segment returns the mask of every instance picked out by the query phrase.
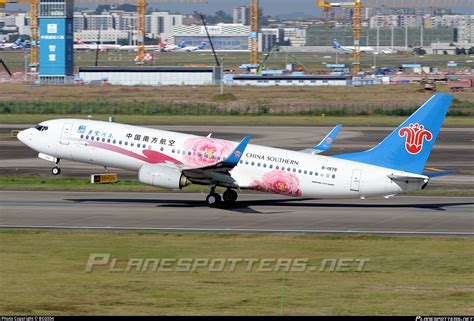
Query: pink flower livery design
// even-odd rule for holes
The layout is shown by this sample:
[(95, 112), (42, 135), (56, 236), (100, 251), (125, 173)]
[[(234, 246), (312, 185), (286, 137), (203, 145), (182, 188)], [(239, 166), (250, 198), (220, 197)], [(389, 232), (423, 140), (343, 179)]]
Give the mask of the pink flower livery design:
[(250, 188), (258, 191), (265, 192), (269, 192), (283, 194), (293, 196), (301, 196), (301, 191), (299, 188), (299, 179), (292, 173), (287, 172), (280, 170), (273, 170), (264, 174), (261, 181), (255, 180), (250, 183)]
[[(223, 140), (208, 138), (196, 137), (194, 138), (190, 138), (185, 141), (184, 147), (186, 152), (184, 156), (184, 163), (193, 166), (204, 166), (211, 165), (223, 160), (230, 155), (234, 148), (234, 145), (231, 143)], [(189, 155), (188, 151), (192, 151), (191, 155)]]

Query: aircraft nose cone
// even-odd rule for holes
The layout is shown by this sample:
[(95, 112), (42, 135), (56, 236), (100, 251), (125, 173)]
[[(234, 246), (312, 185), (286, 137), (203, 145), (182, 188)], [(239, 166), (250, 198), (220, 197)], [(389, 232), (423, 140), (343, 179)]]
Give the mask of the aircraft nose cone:
[(24, 143), (25, 143), (26, 134), (24, 129), (23, 131), (18, 132), (17, 137), (17, 139)]

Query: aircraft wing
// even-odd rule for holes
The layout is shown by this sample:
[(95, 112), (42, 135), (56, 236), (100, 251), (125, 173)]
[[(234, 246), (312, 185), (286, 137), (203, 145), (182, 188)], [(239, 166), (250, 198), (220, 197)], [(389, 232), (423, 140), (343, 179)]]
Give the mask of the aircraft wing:
[(246, 136), (226, 159), (222, 161), (212, 165), (201, 167), (187, 167), (185, 166), (178, 168), (182, 171), (183, 175), (192, 180), (199, 180), (220, 183), (217, 185), (228, 187), (239, 188), (239, 186), (231, 176), (229, 172), (236, 166), (237, 166), (246, 148), (251, 137), (250, 136)]
[(342, 125), (338, 124), (323, 138), (319, 144), (310, 148), (304, 150), (301, 152), (312, 154), (317, 154), (321, 153), (330, 149), (339, 132)]

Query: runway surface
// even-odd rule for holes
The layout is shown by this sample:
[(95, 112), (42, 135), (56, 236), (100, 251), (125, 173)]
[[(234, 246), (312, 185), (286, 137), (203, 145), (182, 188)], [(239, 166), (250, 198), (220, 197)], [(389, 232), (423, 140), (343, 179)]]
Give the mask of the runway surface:
[(242, 193), (236, 206), (230, 209), (208, 208), (204, 201), (205, 194), (197, 193), (135, 193), (24, 191), (0, 191), (0, 228), (30, 228), (86, 230), (141, 230), (161, 232), (224, 232), (233, 233), (270, 232), (293, 233), (427, 235), (474, 237), (474, 197), (417, 197), (403, 196), (390, 199), (344, 200), (320, 200), (291, 198), (275, 195)]
[[(458, 169), (459, 174), (439, 178), (430, 182), (429, 188), (452, 189), (474, 189), (474, 128), (442, 128), (427, 165), (427, 167), (434, 167), (444, 169)], [(239, 141), (246, 135), (251, 135), (253, 144), (263, 145), (294, 150), (302, 150), (317, 144), (333, 127), (263, 126), (212, 126), (213, 137)], [(22, 125), (0, 124), (0, 150), (0, 175), (37, 176), (49, 176), (52, 164), (38, 158), (36, 153), (14, 138), (8, 138), (10, 131), (31, 127), (32, 125)], [(327, 154), (337, 154), (364, 150), (372, 147), (378, 143), (394, 129), (390, 127), (343, 127), (336, 140), (333, 147)], [(103, 172), (103, 167), (76, 163), (62, 160), (61, 164), (63, 177), (89, 177), (90, 173)], [(182, 132), (205, 136), (209, 134), (209, 127), (203, 126), (147, 126), (166, 130)], [(137, 173), (127, 171), (111, 169), (119, 174), (120, 179), (137, 179)]]

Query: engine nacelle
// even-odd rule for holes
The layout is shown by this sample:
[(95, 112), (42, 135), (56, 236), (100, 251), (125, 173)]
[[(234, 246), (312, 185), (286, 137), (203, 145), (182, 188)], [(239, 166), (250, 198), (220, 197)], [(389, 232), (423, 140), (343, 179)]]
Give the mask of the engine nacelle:
[(170, 189), (180, 189), (185, 186), (190, 184), (190, 181), (177, 169), (173, 168), (169, 166), (157, 164), (146, 164), (140, 167), (139, 174), (139, 182), (149, 185), (156, 186), (163, 188)]

